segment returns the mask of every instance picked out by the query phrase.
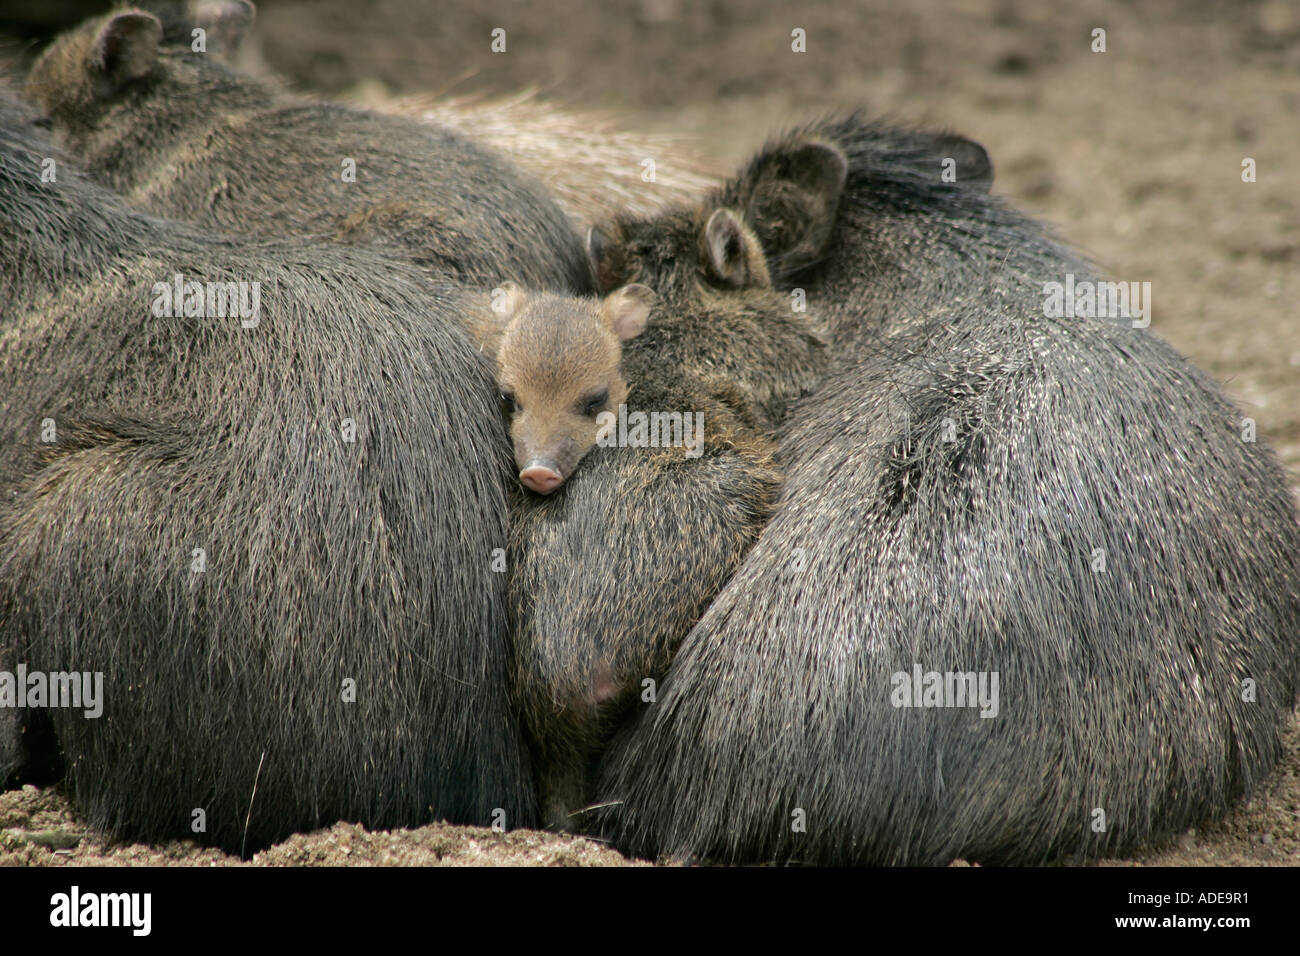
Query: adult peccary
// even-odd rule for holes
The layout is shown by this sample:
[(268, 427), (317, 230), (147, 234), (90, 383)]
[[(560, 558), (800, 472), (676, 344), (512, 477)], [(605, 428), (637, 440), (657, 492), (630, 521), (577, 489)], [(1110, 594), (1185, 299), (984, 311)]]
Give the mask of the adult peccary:
[[(501, 153), (539, 182), (584, 232), (590, 225), (621, 212), (647, 216), (675, 203), (699, 201), (721, 182), (717, 171), (684, 136), (625, 129), (613, 117), (545, 100), (530, 90), (497, 98), (420, 94), (394, 97), (368, 86), (358, 93), (366, 108), (420, 120)], [(248, 0), (147, 0), (138, 5), (158, 17), (164, 28), (164, 43), (194, 47), (198, 28), (208, 53), (228, 61), (251, 46), (255, 54), (246, 68), (256, 69), (257, 35), (248, 33), (256, 11)]]
[[(643, 332), (622, 342), (621, 372), (610, 372), (607, 360), (586, 362), (555, 353), (554, 342), (583, 334), (604, 338), (597, 321), (572, 305), (544, 296), (523, 306), (532, 324), (571, 323), (574, 327), (553, 337), (531, 335), (511, 344), (510, 382), (531, 401), (576, 394), (591, 386), (593, 367), (612, 390), (625, 374), (630, 390), (625, 404), (600, 414), (606, 431), (561, 488), (545, 498), (519, 491), (511, 523), (510, 586), (515, 661), (512, 674), (518, 708), (530, 735), (544, 818), (553, 827), (570, 827), (588, 799), (590, 767), (615, 727), (639, 706), (654, 706), (655, 688), (679, 642), (738, 565), (768, 517), (780, 477), (767, 436), (789, 400), (805, 392), (822, 372), (826, 358), (823, 334), (811, 315), (794, 310), (790, 296), (773, 291), (754, 238), (733, 213), (717, 207), (680, 215), (663, 239), (692, 281), (662, 289)], [(634, 311), (648, 299), (627, 290), (631, 301), (616, 306)]]
[[(730, 861), (939, 864), (957, 857), (997, 864), (1120, 853), (1217, 815), (1263, 779), (1279, 754), (1279, 728), (1294, 704), (1300, 655), (1300, 535), (1282, 471), (1242, 417), (1200, 371), (1129, 319), (1048, 317), (1048, 283), (1093, 281), (1093, 271), (1029, 220), (985, 193), (992, 169), (982, 148), (958, 137), (901, 131), (852, 117), (816, 124), (773, 142), (725, 189), (721, 200), (744, 211), (764, 245), (778, 286), (801, 290), (832, 319), (837, 363), (816, 394), (790, 411), (776, 456), (786, 476), (773, 519), (726, 588), (682, 644), (656, 702), (609, 751), (599, 774), (600, 829), (628, 852)], [(635, 279), (657, 290), (690, 274), (654, 245), (655, 224), (622, 223), (599, 269), (604, 289)], [(848, 159), (844, 190), (821, 174), (830, 155)]]
[(523, 744), (508, 703), (505, 575), (491, 572), (492, 550), (506, 546), (506, 486), (513, 483), (490, 371), (460, 326), (464, 313), (489, 308), (488, 296), (430, 283), (424, 273), (367, 250), (298, 241), (231, 240), (128, 210), (118, 198), (84, 181), (8, 103), (0, 107), (0, 670), (103, 673), (102, 716), (86, 719), (81, 709), (47, 708), (66, 758), (71, 792), (91, 823), (128, 839), (192, 838), (246, 853), (290, 834), (346, 819), (377, 827), (416, 825), (432, 818), (511, 826), (532, 823), (536, 807)]
[[(531, 287), (581, 293), (591, 288), (582, 240), (542, 187), (501, 156), (450, 130), (406, 118), (334, 104), (303, 102), (228, 68), (218, 56), (194, 52), (178, 33), (179, 12), (163, 13), (168, 26), (145, 11), (126, 11), (93, 20), (59, 38), (32, 67), (24, 91), (51, 119), (55, 143), (75, 153), (91, 177), (146, 211), (234, 232), (262, 235), (314, 235), (350, 243), (382, 243), (434, 273), (490, 286), (511, 277)], [(247, 3), (217, 2), (210, 23), (221, 46), (233, 46), (253, 15)]]

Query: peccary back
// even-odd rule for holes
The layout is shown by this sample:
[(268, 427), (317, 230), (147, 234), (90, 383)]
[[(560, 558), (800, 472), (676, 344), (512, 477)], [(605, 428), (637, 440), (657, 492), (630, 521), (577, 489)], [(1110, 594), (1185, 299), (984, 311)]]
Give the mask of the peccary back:
[(128, 10), (92, 20), (56, 40), (31, 69), (24, 93), (51, 118), (55, 142), (75, 154), (90, 176), (148, 212), (236, 233), (266, 236), (303, 235), (356, 244), (381, 244), (433, 273), (488, 287), (511, 278), (531, 287), (578, 293), (589, 291), (591, 283), (580, 237), (543, 188), (500, 155), (449, 129), (398, 116), (294, 99), (228, 67), (219, 56), (193, 52), (189, 46), (165, 41), (175, 30), (173, 15), (164, 14), (168, 30), (152, 14)]
[[(326, 244), (232, 241), (126, 210), (116, 198), (83, 181), (7, 103), (0, 103), (0, 483), (0, 657), (7, 669), (103, 673), (103, 716), (87, 718), (80, 709), (48, 708), (67, 760), (71, 791), (90, 822), (131, 840), (190, 836), (239, 853), (344, 818), (376, 827), (416, 825), (433, 817), (476, 823), (527, 824), (536, 812), (521, 743), (508, 707), (505, 575), (491, 573), (491, 551), (505, 546), (507, 449), (488, 370), (459, 326), (462, 313), (488, 302), (375, 254)], [(160, 300), (178, 274), (186, 283), (260, 282), (260, 312), (253, 317), (186, 315), (183, 299)], [(46, 158), (56, 158), (57, 182), (41, 182)]]
[[(1278, 729), (1294, 704), (1300, 658), (1300, 535), (1282, 472), (1215, 386), (1168, 346), (1127, 320), (1046, 317), (1043, 283), (1094, 275), (1026, 219), (984, 194), (988, 163), (974, 144), (890, 130), (853, 117), (801, 131), (768, 147), (726, 190), (726, 200), (748, 211), (778, 285), (801, 288), (829, 316), (838, 346), (833, 372), (784, 424), (776, 457), (786, 476), (773, 519), (726, 588), (681, 646), (656, 702), (615, 744), (600, 767), (601, 830), (630, 852), (737, 861), (934, 864), (960, 857), (990, 863), (1026, 863), (1070, 852), (1086, 857), (1123, 852), (1221, 813), (1265, 776), (1279, 753)], [(817, 188), (801, 158), (828, 148), (850, 161), (844, 194)], [(957, 150), (977, 172), (971, 185), (940, 183), (940, 160)]]

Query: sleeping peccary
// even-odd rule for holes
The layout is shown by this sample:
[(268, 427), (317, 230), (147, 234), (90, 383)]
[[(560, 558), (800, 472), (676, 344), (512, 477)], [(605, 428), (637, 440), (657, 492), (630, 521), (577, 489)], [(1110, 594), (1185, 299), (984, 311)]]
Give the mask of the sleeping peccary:
[[(955, 136), (903, 131), (850, 116), (799, 129), (765, 147), (716, 200), (741, 211), (763, 245), (774, 280), (827, 317), (835, 346), (833, 366), (813, 396), (795, 405), (781, 429), (776, 458), (786, 477), (772, 520), (725, 589), (681, 645), (657, 699), (612, 746), (600, 768), (596, 829), (632, 853), (737, 862), (941, 864), (958, 857), (992, 864), (1121, 853), (1220, 814), (1264, 778), (1279, 754), (1279, 729), (1293, 707), (1300, 664), (1300, 535), (1283, 472), (1207, 376), (1122, 313), (1098, 318), (1097, 302), (1061, 311), (1061, 287), (1097, 291), (1095, 271), (986, 191), (992, 169), (981, 147)], [(598, 270), (602, 290), (637, 280), (657, 291), (691, 274), (652, 242), (658, 223), (616, 223)], [(821, 174), (832, 154), (848, 161), (848, 179), (841, 185)]]
[[(500, 155), (449, 129), (403, 117), (296, 99), (229, 68), (216, 53), (195, 53), (177, 34), (180, 11), (166, 8), (162, 19), (140, 10), (117, 12), (88, 22), (57, 39), (33, 65), (23, 92), (49, 118), (55, 143), (73, 153), (90, 177), (146, 211), (231, 232), (266, 236), (303, 235), (350, 243), (382, 244), (440, 278), (446, 273), (471, 284), (491, 286), (510, 277), (534, 288), (576, 293), (589, 292), (591, 283), (581, 238), (542, 186)], [(248, 3), (219, 0), (206, 23), (225, 49), (235, 45), (252, 16)]]
[(489, 300), (365, 250), (305, 242), (232, 240), (138, 213), (82, 178), (10, 102), (0, 105), (0, 672), (16, 672), (100, 675), (99, 713), (32, 693), (20, 715), (24, 736), (15, 749), (10, 712), (0, 778), (42, 756), (28, 752), (42, 721), (51, 724), (64, 751), (71, 794), (90, 822), (128, 840), (190, 836), (234, 852), (250, 852), (288, 835), (345, 819), (376, 827), (417, 825), (433, 818), (517, 827), (534, 821), (535, 803), (522, 741), (508, 704), (505, 576), (492, 570), (493, 550), (506, 547), (506, 482), (513, 480), (489, 370), (460, 324)]
[[(513, 689), (530, 742), (545, 822), (556, 829), (579, 825), (590, 793), (590, 770), (614, 729), (639, 709), (655, 709), (656, 688), (678, 644), (733, 572), (767, 520), (781, 478), (767, 438), (790, 400), (804, 393), (821, 375), (827, 359), (823, 331), (811, 315), (793, 310), (790, 297), (772, 290), (761, 251), (743, 222), (726, 208), (706, 207), (664, 222), (661, 245), (692, 278), (676, 287), (661, 286), (654, 302), (634, 283), (598, 304), (516, 292), (521, 299), (496, 317), (510, 327), (497, 354), (502, 385), (507, 389), (524, 482), (549, 494), (517, 493), (512, 509), (509, 595), (513, 621)], [(530, 457), (540, 449), (556, 470), (552, 479)]]

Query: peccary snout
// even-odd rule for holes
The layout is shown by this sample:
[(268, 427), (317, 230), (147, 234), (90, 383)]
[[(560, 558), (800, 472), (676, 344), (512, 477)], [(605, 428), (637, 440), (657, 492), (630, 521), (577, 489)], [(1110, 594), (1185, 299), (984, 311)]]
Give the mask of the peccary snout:
[(519, 474), (519, 481), (532, 490), (541, 494), (548, 494), (556, 489), (564, 480), (557, 467), (552, 461), (534, 457)]

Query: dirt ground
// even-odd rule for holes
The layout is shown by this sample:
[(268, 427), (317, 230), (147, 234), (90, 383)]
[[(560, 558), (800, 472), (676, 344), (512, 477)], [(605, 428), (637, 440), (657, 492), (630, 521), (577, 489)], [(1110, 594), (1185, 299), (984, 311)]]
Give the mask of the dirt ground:
[[(831, 108), (865, 106), (905, 122), (948, 126), (984, 143), (996, 163), (996, 191), (1053, 225), (1119, 279), (1152, 283), (1153, 329), (1217, 378), (1283, 459), (1300, 496), (1300, 335), (1293, 304), (1300, 292), (1300, 5), (1284, 0), (1041, 3), (1030, 0), (910, 0), (908, 4), (814, 0), (797, 4), (748, 0), (550, 0), (544, 3), (420, 3), (413, 0), (262, 0), (250, 62), (305, 90), (331, 95), (509, 93), (528, 86), (565, 105), (604, 110), (629, 130), (690, 135), (725, 170), (775, 129)], [(442, 825), (382, 834), (343, 824), (293, 839), (256, 856), (252, 864), (618, 865), (630, 861), (590, 841), (524, 831), (506, 834)], [(1227, 819), (1116, 865), (1300, 865), (1300, 724), (1285, 734), (1285, 757), (1268, 783)], [(236, 859), (188, 845), (114, 846), (83, 830), (58, 792), (29, 790), (0, 795), (0, 864), (237, 864)], [(491, 32), (506, 28), (507, 52), (491, 53)], [(806, 54), (790, 51), (793, 29), (806, 30)], [(1106, 30), (1106, 53), (1091, 52), (1093, 28)], [(1242, 162), (1255, 159), (1257, 182), (1242, 182)]]

